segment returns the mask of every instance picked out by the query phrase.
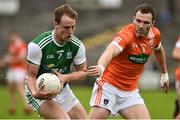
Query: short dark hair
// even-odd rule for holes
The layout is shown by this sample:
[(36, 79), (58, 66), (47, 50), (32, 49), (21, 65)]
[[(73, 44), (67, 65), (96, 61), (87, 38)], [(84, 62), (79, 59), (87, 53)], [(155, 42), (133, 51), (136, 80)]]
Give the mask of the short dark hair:
[(151, 13), (152, 15), (152, 22), (155, 18), (155, 14), (156, 15), (154, 7), (152, 7), (152, 5), (146, 3), (142, 4), (136, 7), (134, 13), (134, 17), (139, 10), (140, 12), (146, 14), (147, 13)]
[(77, 19), (78, 14), (77, 13), (75, 10), (73, 10), (71, 6), (67, 4), (63, 4), (65, 5), (62, 5), (58, 7), (54, 10), (55, 20), (59, 25), (59, 23), (63, 15), (65, 14), (74, 19)]

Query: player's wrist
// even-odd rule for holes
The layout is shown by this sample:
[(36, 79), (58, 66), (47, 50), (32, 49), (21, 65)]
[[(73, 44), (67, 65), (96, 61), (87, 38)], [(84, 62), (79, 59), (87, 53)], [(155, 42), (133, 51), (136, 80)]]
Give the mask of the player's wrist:
[(36, 91), (32, 90), (31, 89), (31, 93), (34, 97), (36, 95)]
[(98, 65), (101, 71), (100, 73), (100, 77), (102, 75), (105, 69), (103, 65), (101, 64)]
[(162, 73), (162, 77), (168, 80), (169, 78), (169, 77), (168, 73)]
[(33, 89), (32, 85), (27, 81), (26, 85), (28, 90), (29, 90), (33, 97), (36, 95), (36, 91), (35, 88)]
[(168, 73), (162, 73), (161, 78), (161, 82), (160, 80), (161, 86), (163, 86), (163, 84), (169, 80), (169, 76)]

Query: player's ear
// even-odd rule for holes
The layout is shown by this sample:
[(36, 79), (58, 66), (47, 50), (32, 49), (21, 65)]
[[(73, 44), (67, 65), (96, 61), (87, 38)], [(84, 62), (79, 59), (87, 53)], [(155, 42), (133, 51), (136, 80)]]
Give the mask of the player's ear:
[(133, 24), (135, 20), (135, 16), (133, 16), (133, 22), (132, 20)]
[(135, 17), (133, 14), (133, 19), (134, 21)]
[(151, 27), (155, 25), (155, 20), (153, 20)]

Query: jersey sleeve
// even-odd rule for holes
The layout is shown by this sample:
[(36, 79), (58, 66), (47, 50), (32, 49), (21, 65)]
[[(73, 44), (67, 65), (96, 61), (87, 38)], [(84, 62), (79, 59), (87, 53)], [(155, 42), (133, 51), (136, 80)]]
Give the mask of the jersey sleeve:
[(118, 33), (116, 37), (112, 40), (112, 44), (113, 44), (119, 48), (121, 52), (122, 50), (123, 52), (123, 50), (127, 45), (129, 40), (129, 36), (126, 34), (121, 32), (119, 33)]
[(154, 49), (157, 50), (161, 47), (161, 43), (160, 32), (157, 28), (154, 32), (155, 32), (154, 46)]
[(31, 41), (28, 45), (27, 58), (28, 62), (38, 65), (40, 65), (42, 57), (42, 52), (39, 46), (36, 44), (32, 42)]
[(85, 48), (83, 44), (82, 42), (78, 51), (73, 60), (73, 62), (75, 65), (79, 65), (85, 62), (86, 60), (86, 53)]

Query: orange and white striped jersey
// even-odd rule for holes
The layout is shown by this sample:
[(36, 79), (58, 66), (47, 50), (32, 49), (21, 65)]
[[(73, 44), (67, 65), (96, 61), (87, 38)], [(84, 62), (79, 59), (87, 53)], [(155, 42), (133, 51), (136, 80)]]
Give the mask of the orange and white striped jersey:
[[(16, 58), (21, 57), (24, 58), (22, 57), (26, 58), (27, 47), (25, 43), (26, 42), (21, 41), (23, 40), (18, 39), (17, 40), (10, 44), (9, 47), (9, 54), (13, 57), (11, 58)], [(9, 63), (9, 67), (13, 69), (14, 68), (22, 69), (26, 69), (26, 60), (22, 61), (20, 61), (16, 63), (10, 64)]]
[[(179, 65), (176, 69), (175, 74), (175, 79), (180, 81), (180, 67)], [(175, 47), (180, 49), (180, 34), (175, 45)]]
[(118, 32), (116, 37), (113, 39), (112, 43), (119, 47), (119, 48), (123, 50), (121, 53), (113, 58), (112, 59), (110, 63), (106, 68), (102, 76), (102, 79), (107, 82), (118, 88), (122, 90), (129, 91), (135, 90), (137, 87), (137, 81), (143, 71), (144, 65), (147, 61), (149, 56), (153, 51), (154, 49), (158, 49), (161, 45), (160, 40), (160, 33), (158, 29), (154, 27), (151, 28), (149, 32), (147, 37), (145, 39), (141, 38), (137, 38), (135, 34), (135, 26), (134, 24), (130, 24), (122, 28), (122, 30)]

